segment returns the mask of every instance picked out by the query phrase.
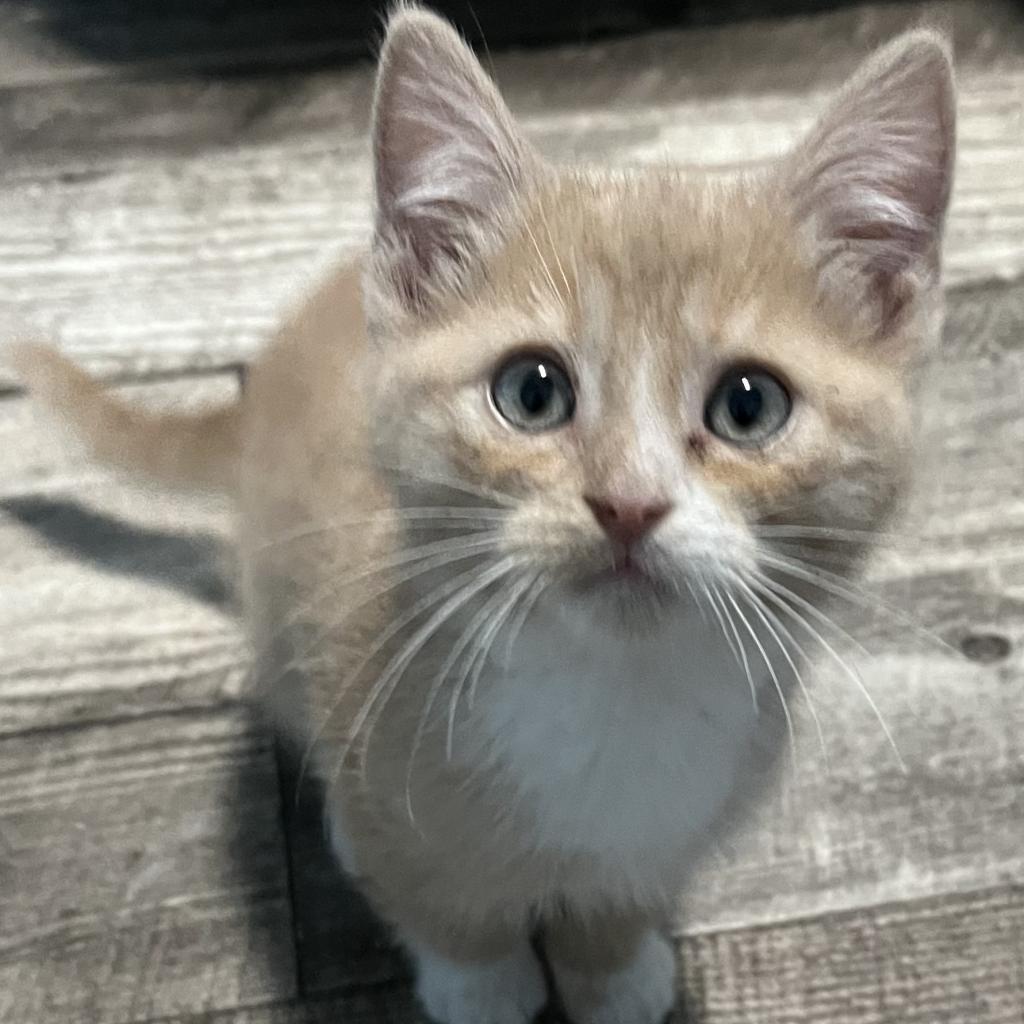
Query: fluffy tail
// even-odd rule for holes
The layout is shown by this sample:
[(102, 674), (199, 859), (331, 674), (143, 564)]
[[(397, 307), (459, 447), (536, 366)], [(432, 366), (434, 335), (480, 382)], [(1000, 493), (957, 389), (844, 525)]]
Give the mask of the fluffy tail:
[(92, 456), (116, 468), (142, 475), (171, 488), (232, 491), (237, 477), (240, 446), (240, 405), (235, 403), (192, 414), (152, 412), (123, 401), (50, 346), (34, 343), (17, 343), (3, 352), (24, 384), (83, 440)]

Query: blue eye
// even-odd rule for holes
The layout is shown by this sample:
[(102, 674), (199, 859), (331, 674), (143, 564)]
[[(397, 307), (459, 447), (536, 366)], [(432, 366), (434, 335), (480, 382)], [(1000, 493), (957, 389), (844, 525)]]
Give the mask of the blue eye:
[(529, 432), (540, 432), (554, 429), (571, 420), (575, 406), (575, 395), (569, 376), (559, 361), (547, 354), (523, 354), (515, 357), (503, 365), (492, 382), (491, 393), (495, 408), (504, 419), (518, 429)]
[(710, 431), (724, 440), (740, 447), (759, 447), (781, 429), (789, 418), (792, 406), (790, 395), (779, 380), (765, 370), (733, 369), (725, 374), (713, 391), (705, 409), (705, 423)]

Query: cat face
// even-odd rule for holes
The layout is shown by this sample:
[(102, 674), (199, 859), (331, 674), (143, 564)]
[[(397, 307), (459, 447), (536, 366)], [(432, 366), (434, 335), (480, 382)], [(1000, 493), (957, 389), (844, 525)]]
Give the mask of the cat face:
[(486, 77), (450, 30), (427, 14), (401, 17), (385, 45), (377, 107), (378, 224), (374, 266), (366, 280), (372, 327), (380, 355), (376, 402), (378, 447), (384, 464), (407, 468), (398, 490), (405, 503), (488, 507), (495, 558), (557, 584), (586, 607), (667, 608), (699, 589), (755, 584), (795, 536), (832, 566), (851, 562), (900, 496), (906, 476), (911, 419), (905, 384), (914, 357), (936, 326), (939, 233), (948, 196), (952, 154), (951, 88), (946, 54), (931, 36), (914, 35), (874, 58), (803, 145), (775, 167), (729, 180), (661, 168), (612, 173), (552, 169), (530, 153)]

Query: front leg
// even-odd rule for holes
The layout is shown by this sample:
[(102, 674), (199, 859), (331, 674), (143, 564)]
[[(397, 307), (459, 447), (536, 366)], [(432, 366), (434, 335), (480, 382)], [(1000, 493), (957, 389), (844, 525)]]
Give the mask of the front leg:
[(488, 937), (468, 944), (464, 939), (453, 946), (448, 937), (414, 938), (407, 933), (402, 938), (415, 963), (417, 995), (428, 1016), (437, 1024), (530, 1024), (548, 1000), (542, 971), (526, 936)]
[(661, 1024), (675, 1004), (675, 957), (671, 944), (648, 921), (611, 915), (584, 921), (567, 916), (550, 923), (546, 930), (546, 950), (565, 1009), (573, 1024)]

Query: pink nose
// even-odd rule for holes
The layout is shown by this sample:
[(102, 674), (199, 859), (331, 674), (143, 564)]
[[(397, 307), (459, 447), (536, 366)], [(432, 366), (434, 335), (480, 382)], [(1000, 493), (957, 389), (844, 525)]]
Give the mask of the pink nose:
[(584, 500), (591, 510), (595, 518), (610, 539), (623, 545), (633, 544), (650, 532), (670, 511), (671, 505), (666, 502), (620, 499), (600, 499), (584, 495)]

